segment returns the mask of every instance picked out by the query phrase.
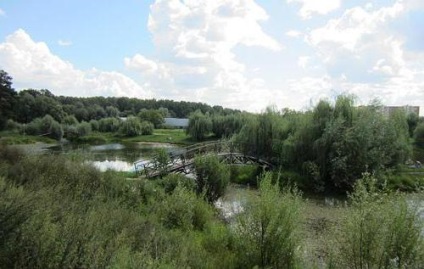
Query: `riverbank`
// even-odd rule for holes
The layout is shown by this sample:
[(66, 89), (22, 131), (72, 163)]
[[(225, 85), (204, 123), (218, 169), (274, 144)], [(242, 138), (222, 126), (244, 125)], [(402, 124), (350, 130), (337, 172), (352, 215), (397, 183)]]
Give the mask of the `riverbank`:
[[(189, 145), (197, 143), (189, 137), (183, 129), (155, 129), (152, 135), (145, 135), (130, 137), (123, 136), (119, 133), (107, 132), (104, 133), (100, 132), (93, 132), (88, 135), (81, 137), (71, 143), (78, 144), (91, 144), (124, 143), (132, 142), (133, 143), (139, 142), (152, 143), (168, 143), (180, 145)], [(24, 135), (8, 131), (2, 131), (0, 134), (0, 143), (7, 145), (34, 144), (38, 142), (41, 143), (53, 144), (58, 143), (56, 140), (43, 136)]]

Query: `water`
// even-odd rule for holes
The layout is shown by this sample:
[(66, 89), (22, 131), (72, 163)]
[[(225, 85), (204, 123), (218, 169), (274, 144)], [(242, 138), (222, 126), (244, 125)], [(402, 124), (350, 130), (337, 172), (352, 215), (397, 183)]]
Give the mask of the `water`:
[(87, 162), (91, 163), (101, 171), (111, 170), (118, 171), (133, 172), (135, 171), (133, 162), (141, 160), (146, 161), (151, 160), (159, 148), (164, 148), (169, 152), (181, 149), (177, 146), (172, 144), (164, 143), (108, 143), (110, 144), (96, 145), (84, 145), (62, 144), (54, 145), (54, 146), (46, 144), (26, 145), (19, 146), (25, 151), (34, 154), (63, 154), (71, 157), (78, 156), (82, 158)]

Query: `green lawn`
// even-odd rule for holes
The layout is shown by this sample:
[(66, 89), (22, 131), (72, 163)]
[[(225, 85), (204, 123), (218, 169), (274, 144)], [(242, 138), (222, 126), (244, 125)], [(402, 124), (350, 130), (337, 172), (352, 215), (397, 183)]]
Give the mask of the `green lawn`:
[(179, 129), (155, 129), (152, 135), (146, 135), (128, 138), (125, 137), (121, 139), (126, 142), (146, 142), (163, 143), (167, 143), (180, 144), (187, 145), (195, 143), (185, 132), (185, 130)]

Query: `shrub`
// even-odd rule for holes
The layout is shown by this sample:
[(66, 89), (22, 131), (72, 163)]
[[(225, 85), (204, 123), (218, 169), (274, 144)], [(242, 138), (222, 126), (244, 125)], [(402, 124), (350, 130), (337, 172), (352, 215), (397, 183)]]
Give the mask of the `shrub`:
[(153, 134), (154, 126), (153, 124), (147, 121), (142, 121), (141, 124), (141, 134), (144, 135), (149, 135)]
[(335, 262), (337, 266), (353, 268), (419, 268), (424, 262), (424, 244), (422, 232), (423, 224), (418, 213), (418, 208), (408, 203), (403, 195), (393, 194), (386, 194), (378, 190), (377, 185), (377, 180), (368, 173), (365, 173), (362, 179), (355, 184), (354, 192), (349, 196), (353, 207), (342, 224), (338, 237), (337, 246), (337, 250)]
[(90, 122), (89, 122), (91, 126), (92, 131), (99, 131), (99, 122), (96, 120), (90, 120)]
[(205, 193), (205, 198), (211, 203), (215, 201), (224, 194), (230, 180), (230, 172), (228, 166), (221, 164), (217, 155), (207, 155), (196, 157), (194, 161), (197, 178), (197, 193)]
[(6, 126), (6, 130), (18, 132), (22, 130), (22, 124), (21, 124), (10, 119), (8, 120), (7, 121)]
[(120, 126), (120, 120), (117, 118), (103, 118), (98, 121), (99, 125), (99, 131), (102, 132), (115, 132), (119, 130)]
[(139, 118), (135, 117), (128, 117), (126, 120), (121, 123), (120, 131), (123, 135), (131, 137), (141, 135), (142, 133), (142, 126), (140, 121)]
[(26, 126), (26, 130), (24, 131), (28, 134), (33, 135), (38, 135), (42, 136), (45, 135), (54, 139), (58, 140), (62, 139), (63, 135), (63, 130), (60, 124), (49, 115), (47, 115), (42, 118), (37, 118), (35, 119)]
[(237, 216), (233, 231), (235, 237), (235, 241), (239, 268), (296, 268), (299, 261), (298, 259), (300, 243), (299, 231), (300, 223), (300, 212), (301, 204), (300, 195), (295, 191), (286, 190), (281, 194), (278, 182), (274, 185), (271, 173), (267, 173), (261, 178), (259, 189), (259, 195), (250, 197), (244, 207), (244, 211)]

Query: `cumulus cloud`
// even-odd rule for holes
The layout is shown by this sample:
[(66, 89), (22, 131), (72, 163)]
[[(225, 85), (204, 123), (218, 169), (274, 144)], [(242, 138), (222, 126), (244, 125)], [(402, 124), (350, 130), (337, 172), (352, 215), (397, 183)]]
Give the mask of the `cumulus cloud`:
[[(148, 23), (148, 28), (152, 34), (154, 44), (159, 52), (157, 58), (151, 59), (139, 54), (123, 59), (126, 67), (139, 73), (146, 83), (156, 89), (159, 97), (194, 100), (235, 107), (243, 102), (248, 104), (252, 87), (264, 87), (263, 81), (258, 78), (247, 78), (245, 74), (245, 65), (237, 59), (234, 49), (238, 46), (255, 47), (277, 52), (283, 48), (276, 40), (263, 31), (260, 22), (268, 20), (268, 15), (264, 9), (251, 0), (182, 1), (176, 0), (165, 1), (157, 0), (150, 8)], [(261, 95), (266, 96), (264, 88)], [(260, 96), (259, 100), (266, 101)]]
[(301, 7), (299, 11), (299, 15), (304, 19), (308, 19), (312, 17), (312, 15), (316, 13), (317, 14), (324, 15), (339, 8), (341, 4), (341, 0), (287, 0), (287, 3), (297, 3), (301, 5)]
[(4, 43), (0, 43), (0, 68), (8, 72), (14, 79), (16, 88), (46, 88), (50, 90), (55, 94), (60, 95), (87, 96), (122, 96), (147, 97), (149, 94), (139, 86), (136, 82), (122, 74), (117, 72), (111, 72), (101, 71), (94, 68), (90, 70), (85, 71), (77, 69), (70, 63), (53, 54), (44, 42), (35, 42), (24, 30), (20, 29), (7, 37)]
[(388, 104), (393, 105), (409, 104), (414, 105), (423, 105), (424, 92), (422, 88), (424, 81), (422, 76), (424, 65), (422, 61), (424, 56), (423, 52), (408, 52), (405, 47), (405, 38), (398, 29), (391, 28), (392, 22), (397, 20), (409, 12), (414, 0), (406, 1), (398, 0), (390, 5), (377, 8), (369, 6), (363, 8), (359, 6), (348, 9), (338, 18), (329, 20), (324, 26), (311, 30), (305, 40), (315, 50), (330, 78), (334, 88), (343, 89), (356, 95), (365, 102), (373, 98), (377, 98)]
[(351, 80), (359, 82), (373, 82), (386, 79), (387, 76), (398, 75), (406, 75), (405, 64), (402, 54), (402, 39), (394, 33), (388, 26), (390, 22), (403, 14), (405, 8), (401, 1), (397, 1), (392, 6), (384, 7), (374, 11), (367, 10), (359, 6), (346, 10), (340, 18), (332, 19), (322, 27), (312, 30), (306, 38), (306, 41), (313, 47), (318, 50), (320, 56), (332, 76), (338, 76), (343, 73)]

